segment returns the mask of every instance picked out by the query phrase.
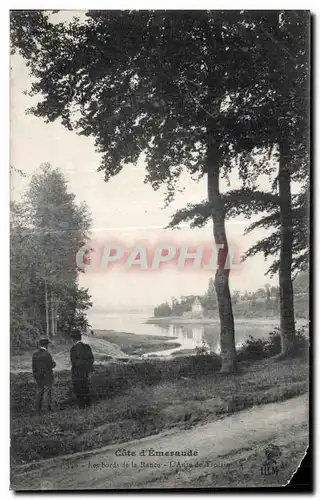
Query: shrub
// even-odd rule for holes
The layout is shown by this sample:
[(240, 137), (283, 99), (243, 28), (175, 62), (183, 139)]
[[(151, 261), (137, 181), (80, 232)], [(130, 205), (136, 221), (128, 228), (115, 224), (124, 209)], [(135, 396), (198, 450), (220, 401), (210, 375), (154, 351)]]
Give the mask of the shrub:
[(257, 339), (250, 335), (246, 340), (244, 344), (241, 346), (237, 352), (237, 356), (239, 361), (243, 361), (258, 360), (268, 357), (268, 354), (266, 348), (268, 340), (262, 339)]
[(201, 346), (197, 346), (196, 349), (196, 353), (197, 355), (201, 355), (210, 354), (210, 348), (209, 348), (204, 340), (202, 340), (202, 342)]
[[(259, 360), (276, 355), (281, 353), (281, 344), (280, 329), (276, 326), (269, 334), (268, 338), (257, 339), (250, 335), (242, 346), (237, 350), (237, 356), (239, 361), (248, 361)], [(309, 342), (306, 335), (307, 331), (307, 326), (301, 326), (296, 331), (296, 338), (294, 347), (291, 356), (298, 356), (305, 355), (309, 348)]]
[(267, 357), (272, 356), (274, 356), (281, 353), (281, 343), (280, 328), (276, 327), (269, 333), (268, 337), (265, 341), (265, 348), (264, 346), (265, 352)]
[(12, 322), (10, 336), (10, 347), (12, 353), (18, 353), (23, 350), (34, 346), (42, 335), (41, 329), (27, 321), (21, 320), (21, 324), (16, 326), (14, 321)]

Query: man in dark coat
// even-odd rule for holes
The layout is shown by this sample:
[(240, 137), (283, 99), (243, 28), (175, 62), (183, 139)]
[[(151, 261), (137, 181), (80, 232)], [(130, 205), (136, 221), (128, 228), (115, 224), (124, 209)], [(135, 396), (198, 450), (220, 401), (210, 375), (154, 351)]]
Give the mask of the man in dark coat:
[(37, 413), (40, 414), (44, 395), (46, 394), (49, 412), (52, 410), (52, 396), (53, 374), (53, 369), (56, 365), (51, 355), (48, 351), (49, 339), (47, 338), (41, 338), (39, 344), (39, 349), (33, 354), (32, 363), (32, 369), (35, 380), (37, 384), (36, 409)]
[(89, 406), (91, 402), (89, 386), (89, 375), (93, 370), (94, 357), (91, 349), (89, 345), (82, 342), (81, 339), (81, 334), (80, 330), (76, 330), (70, 335), (74, 343), (70, 351), (70, 356), (72, 367), (71, 373), (72, 377), (73, 391), (77, 398), (79, 407), (82, 408)]

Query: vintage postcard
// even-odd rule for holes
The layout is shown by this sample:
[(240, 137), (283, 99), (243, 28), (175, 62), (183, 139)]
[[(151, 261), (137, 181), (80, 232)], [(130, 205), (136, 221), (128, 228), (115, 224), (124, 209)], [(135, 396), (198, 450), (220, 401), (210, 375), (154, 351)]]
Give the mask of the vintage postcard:
[(11, 57), (11, 227), (11, 329), (11, 489), (15, 491), (259, 488), (287, 487), (300, 472), (309, 447), (309, 313), (310, 11), (300, 10), (104, 10), (70, 11), (12, 10), (10, 17)]

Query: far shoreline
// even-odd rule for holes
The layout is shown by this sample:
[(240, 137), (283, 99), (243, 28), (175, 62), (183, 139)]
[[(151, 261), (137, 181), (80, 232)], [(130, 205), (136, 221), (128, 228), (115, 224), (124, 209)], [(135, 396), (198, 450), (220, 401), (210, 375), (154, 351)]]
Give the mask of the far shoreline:
[[(152, 317), (147, 319), (144, 323), (147, 324), (176, 324), (205, 325), (216, 324), (220, 322), (219, 318), (184, 318), (177, 316), (170, 316), (166, 317), (158, 317), (160, 318)], [(261, 323), (270, 324), (280, 324), (280, 318), (266, 318), (240, 318), (234, 319), (235, 323), (256, 323), (263, 324)], [(298, 318), (297, 321), (303, 321), (303, 319)]]

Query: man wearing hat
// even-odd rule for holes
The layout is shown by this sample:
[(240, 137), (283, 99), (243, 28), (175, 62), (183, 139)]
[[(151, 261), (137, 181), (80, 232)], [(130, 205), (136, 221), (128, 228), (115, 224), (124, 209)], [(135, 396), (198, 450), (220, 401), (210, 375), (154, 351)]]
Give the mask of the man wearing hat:
[(91, 349), (89, 345), (82, 342), (81, 330), (74, 330), (71, 335), (74, 344), (71, 348), (70, 352), (70, 356), (72, 367), (72, 377), (73, 391), (77, 398), (79, 407), (82, 408), (86, 407), (90, 405), (89, 375), (93, 370), (94, 357)]
[(37, 413), (40, 414), (44, 395), (46, 393), (49, 412), (52, 410), (52, 396), (53, 374), (53, 369), (56, 365), (51, 355), (48, 351), (49, 339), (47, 338), (41, 338), (39, 342), (39, 349), (33, 354), (32, 363), (32, 369), (35, 380), (37, 384), (36, 409)]

